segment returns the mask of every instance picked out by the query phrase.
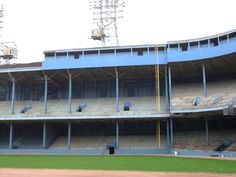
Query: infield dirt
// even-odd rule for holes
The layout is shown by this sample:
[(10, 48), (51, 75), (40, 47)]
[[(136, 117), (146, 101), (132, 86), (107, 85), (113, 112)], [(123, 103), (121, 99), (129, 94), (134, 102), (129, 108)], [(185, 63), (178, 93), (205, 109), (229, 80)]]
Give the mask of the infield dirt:
[(148, 172), (128, 171), (114, 171), (94, 170), (65, 170), (45, 169), (0, 169), (0, 177), (231, 177), (236, 176), (236, 174), (222, 174), (202, 173), (188, 173), (158, 172)]

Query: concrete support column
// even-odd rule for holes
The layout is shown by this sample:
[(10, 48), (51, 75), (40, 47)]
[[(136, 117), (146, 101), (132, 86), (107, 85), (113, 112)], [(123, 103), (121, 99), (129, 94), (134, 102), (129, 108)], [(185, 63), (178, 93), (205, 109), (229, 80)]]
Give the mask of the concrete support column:
[(169, 102), (168, 87), (168, 69), (166, 64), (165, 67), (165, 90), (166, 94), (165, 92), (166, 98), (166, 112), (169, 112)]
[(116, 112), (119, 112), (119, 75), (116, 67), (115, 66), (116, 80)]
[(204, 97), (207, 97), (207, 90), (206, 79), (206, 75), (205, 66), (203, 63), (202, 65), (203, 79), (203, 87)]
[(171, 102), (172, 98), (172, 87), (171, 74), (171, 68), (172, 67), (168, 66), (168, 70), (169, 82), (169, 108), (171, 112), (172, 100)]
[(118, 150), (119, 146), (119, 123), (120, 122), (116, 121), (116, 147)]
[(207, 147), (209, 144), (209, 134), (208, 123), (208, 119), (206, 116), (205, 121), (205, 143)]
[(14, 110), (15, 96), (15, 76), (13, 76), (12, 79), (12, 93), (11, 106), (11, 113), (14, 114)]
[(68, 148), (70, 151), (71, 147), (71, 123), (69, 120), (68, 125)]
[(48, 90), (48, 76), (46, 75), (44, 75), (45, 84), (44, 95), (44, 113), (47, 114), (47, 96), (48, 92), (47, 94)]
[(72, 76), (69, 72), (69, 90), (68, 103), (68, 112), (70, 113), (73, 111), (71, 111), (72, 97)]
[(46, 123), (44, 120), (43, 125), (43, 149), (46, 149), (46, 130), (47, 126), (46, 128)]
[(173, 119), (174, 118), (170, 117), (170, 147), (172, 150), (174, 141), (173, 134)]
[(10, 123), (9, 132), (9, 149), (12, 149), (13, 147), (13, 123)]

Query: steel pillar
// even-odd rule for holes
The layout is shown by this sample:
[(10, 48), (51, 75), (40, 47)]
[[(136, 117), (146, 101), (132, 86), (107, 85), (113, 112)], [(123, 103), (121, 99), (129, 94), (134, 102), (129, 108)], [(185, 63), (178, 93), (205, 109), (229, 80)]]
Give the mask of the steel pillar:
[(13, 147), (13, 123), (10, 123), (9, 132), (9, 149), (12, 149)]
[(12, 79), (12, 93), (11, 106), (11, 113), (14, 114), (14, 110), (15, 98), (15, 76), (13, 76)]
[(159, 118), (156, 122), (156, 131), (157, 141), (158, 147), (160, 150), (161, 146), (161, 142), (160, 129), (160, 120)]
[(45, 83), (44, 97), (44, 113), (47, 114), (47, 96), (48, 92), (47, 94), (48, 90), (48, 76), (46, 75), (44, 75)]
[(174, 140), (173, 137), (173, 119), (174, 118), (170, 117), (170, 146), (172, 150), (173, 146)]
[(71, 149), (71, 122), (68, 122), (68, 149)]
[(167, 119), (166, 122), (166, 129), (167, 133), (166, 131), (167, 135), (167, 145), (169, 148), (170, 144), (170, 134), (169, 130), (170, 132), (169, 127), (169, 119)]
[(209, 144), (209, 134), (208, 123), (208, 119), (206, 116), (205, 121), (205, 141), (207, 147)]
[(68, 112), (70, 113), (73, 111), (71, 111), (72, 97), (72, 76), (69, 72), (69, 90), (68, 103)]
[(172, 100), (171, 102), (172, 98), (172, 88), (171, 75), (171, 68), (172, 67), (168, 66), (168, 70), (169, 82), (169, 108), (171, 113), (171, 107), (172, 103), (171, 105)]
[(116, 121), (116, 147), (118, 150), (119, 146), (119, 123), (120, 122)]
[(116, 67), (115, 66), (116, 80), (116, 112), (119, 112), (119, 75)]
[(202, 68), (203, 78), (203, 85), (204, 97), (207, 97), (207, 90), (206, 79), (206, 75), (205, 66), (206, 65), (202, 64)]
[(161, 105), (160, 92), (160, 67), (161, 66), (157, 65), (155, 67), (155, 79), (156, 93), (156, 99), (157, 113), (160, 113), (161, 109)]
[(46, 123), (44, 120), (43, 125), (43, 149), (46, 149), (46, 130), (47, 126), (46, 128)]
[(169, 102), (168, 87), (168, 69), (166, 64), (165, 67), (165, 90), (166, 94), (165, 92), (166, 96), (166, 112), (169, 112)]

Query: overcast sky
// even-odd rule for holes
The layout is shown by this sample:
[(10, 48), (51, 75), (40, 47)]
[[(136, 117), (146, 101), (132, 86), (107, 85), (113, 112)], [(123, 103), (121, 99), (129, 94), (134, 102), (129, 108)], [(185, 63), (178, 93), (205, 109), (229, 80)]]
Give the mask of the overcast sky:
[[(119, 21), (118, 25), (118, 29), (120, 45), (153, 44), (164, 43), (171, 40), (177, 40), (188, 39), (207, 36), (231, 30), (236, 28), (236, 13), (235, 9), (236, 5), (236, 0), (125, 0), (124, 18)], [(89, 0), (0, 0), (4, 5), (4, 20), (1, 41), (15, 41), (18, 47), (18, 62), (31, 62), (40, 61), (44, 58), (42, 54), (44, 50), (56, 49), (75, 48), (93, 46), (98, 45), (89, 39), (92, 25), (89, 9)]]

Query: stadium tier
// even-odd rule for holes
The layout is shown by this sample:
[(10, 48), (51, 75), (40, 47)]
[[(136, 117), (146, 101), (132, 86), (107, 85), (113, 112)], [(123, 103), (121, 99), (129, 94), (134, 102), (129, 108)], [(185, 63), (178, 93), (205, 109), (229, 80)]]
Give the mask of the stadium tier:
[(56, 50), (44, 51), (44, 60), (37, 63), (0, 65), (0, 153), (55, 153), (96, 154), (153, 154), (164, 153), (200, 155), (219, 155), (236, 157), (235, 147), (236, 139), (236, 121), (235, 117), (236, 97), (236, 29), (222, 34), (197, 39), (167, 42), (167, 44), (120, 46)]

